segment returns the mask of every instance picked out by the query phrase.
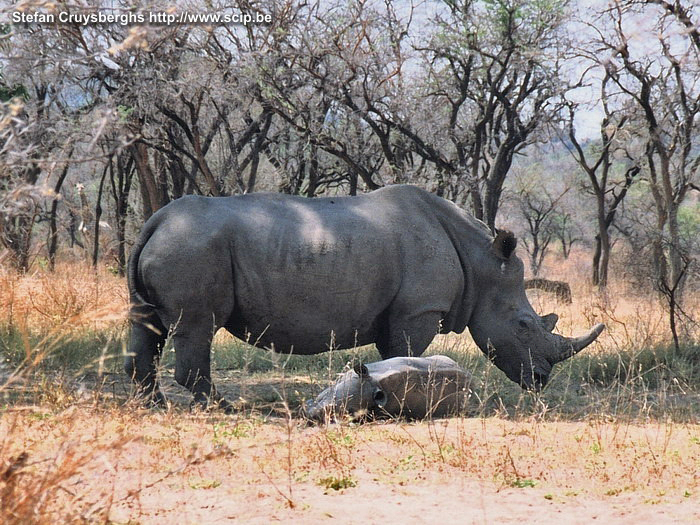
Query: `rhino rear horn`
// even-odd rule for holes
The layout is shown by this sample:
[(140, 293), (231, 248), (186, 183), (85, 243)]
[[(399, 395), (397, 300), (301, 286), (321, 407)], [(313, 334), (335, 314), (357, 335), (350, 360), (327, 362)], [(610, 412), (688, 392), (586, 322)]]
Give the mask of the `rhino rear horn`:
[(517, 243), (517, 239), (512, 232), (505, 230), (497, 230), (497, 234), (492, 245), (492, 252), (498, 257), (505, 260), (509, 259), (516, 247)]
[(356, 364), (353, 368), (354, 371), (360, 378), (365, 379), (369, 377), (369, 371), (365, 365), (363, 364)]

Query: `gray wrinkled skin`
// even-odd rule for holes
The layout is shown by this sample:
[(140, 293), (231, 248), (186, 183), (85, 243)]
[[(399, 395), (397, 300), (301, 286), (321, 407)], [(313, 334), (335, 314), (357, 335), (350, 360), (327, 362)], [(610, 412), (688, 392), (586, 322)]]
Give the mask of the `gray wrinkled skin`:
[(470, 394), (471, 375), (449, 357), (438, 355), (425, 358), (415, 357), (398, 357), (358, 366), (342, 375), (336, 383), (319, 394), (316, 399), (307, 403), (304, 412), (309, 419), (317, 421), (327, 421), (348, 416), (356, 418), (394, 418), (419, 419), (444, 417), (459, 414), (466, 407)]
[(422, 354), (437, 333), (470, 331), (479, 348), (511, 379), (527, 389), (544, 387), (553, 365), (590, 344), (604, 328), (600, 324), (583, 337), (569, 339), (552, 333), (557, 316), (537, 316), (525, 296), (522, 261), (513, 253), (516, 239), (503, 233), (494, 238), (486, 227), (452, 203), (413, 186), (390, 186), (358, 197), (307, 198), (277, 194), (255, 194), (218, 198), (186, 196), (169, 204), (150, 217), (131, 253), (128, 269), (131, 333), (126, 369), (138, 386), (139, 392), (157, 405), (166, 403), (157, 383), (156, 366), (165, 337), (171, 329), (176, 356), (175, 379), (193, 393), (196, 403), (217, 403), (227, 407), (210, 382), (210, 350), (213, 334), (222, 327), (240, 339), (281, 352), (308, 354), (375, 343), (383, 359)]

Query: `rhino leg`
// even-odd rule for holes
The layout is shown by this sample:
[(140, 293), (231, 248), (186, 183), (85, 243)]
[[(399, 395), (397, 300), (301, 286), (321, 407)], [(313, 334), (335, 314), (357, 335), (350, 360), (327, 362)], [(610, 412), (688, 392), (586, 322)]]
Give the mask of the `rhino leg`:
[(175, 379), (179, 384), (187, 388), (194, 396), (194, 403), (204, 408), (216, 406), (225, 410), (231, 410), (231, 405), (218, 394), (211, 378), (211, 361), (210, 357), (212, 337), (212, 330), (210, 326), (207, 330), (199, 329), (176, 331), (172, 338), (176, 354)]
[(155, 316), (149, 316), (148, 318), (132, 322), (129, 347), (129, 351), (125, 360), (125, 371), (136, 385), (137, 389), (137, 396), (144, 398), (150, 403), (156, 406), (166, 406), (166, 399), (160, 390), (157, 375), (157, 366), (165, 339), (165, 331), (160, 322)]
[(426, 312), (421, 314), (410, 316), (389, 316), (388, 325), (384, 327), (376, 344), (383, 359), (405, 356), (420, 356), (432, 341), (439, 329), (439, 323), (442, 317), (440, 312)]

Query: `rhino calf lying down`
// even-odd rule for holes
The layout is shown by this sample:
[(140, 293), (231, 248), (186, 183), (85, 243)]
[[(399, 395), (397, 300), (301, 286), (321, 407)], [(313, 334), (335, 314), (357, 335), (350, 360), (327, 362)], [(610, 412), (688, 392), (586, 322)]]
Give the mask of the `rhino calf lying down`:
[(425, 358), (417, 357), (397, 357), (378, 362), (359, 365), (342, 375), (336, 383), (319, 394), (315, 401), (309, 401), (305, 408), (305, 414), (310, 420), (322, 421), (333, 417), (338, 418), (347, 415), (353, 417), (404, 417), (408, 419), (423, 419), (427, 417), (442, 417), (457, 414), (465, 408), (470, 392), (471, 375), (449, 357), (438, 355)]

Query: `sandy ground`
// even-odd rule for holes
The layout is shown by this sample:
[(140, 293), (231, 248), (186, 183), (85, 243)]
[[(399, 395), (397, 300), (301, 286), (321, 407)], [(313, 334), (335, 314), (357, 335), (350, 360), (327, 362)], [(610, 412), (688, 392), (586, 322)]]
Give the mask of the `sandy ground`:
[(457, 476), (449, 480), (412, 482), (401, 485), (388, 485), (372, 480), (370, 476), (360, 476), (356, 487), (336, 492), (307, 483), (294, 486), (293, 496), (296, 508), (288, 508), (274, 486), (263, 482), (250, 489), (223, 486), (194, 493), (186, 487), (172, 487), (150, 491), (140, 497), (139, 502), (120, 506), (110, 515), (116, 521), (146, 523), (286, 523), (337, 523), (360, 524), (377, 523), (388, 524), (413, 523), (472, 524), (516, 523), (545, 524), (588, 524), (597, 522), (607, 524), (672, 523), (687, 524), (700, 522), (700, 506), (697, 501), (655, 504), (633, 495), (603, 499), (587, 496), (547, 499), (548, 492), (536, 488), (499, 490), (495, 484)]
[(278, 418), (234, 417), (170, 414), (155, 416), (147, 414), (124, 417), (121, 421), (105, 423), (97, 441), (133, 438), (132, 443), (107, 449), (72, 481), (71, 492), (85, 495), (85, 501), (106, 502), (96, 489), (110, 493), (109, 520), (119, 523), (358, 523), (485, 523), (581, 524), (700, 523), (700, 426), (652, 423), (640, 426), (609, 422), (590, 423), (519, 421), (468, 418), (418, 423), (398, 422), (310, 427)]
[[(188, 396), (166, 381), (165, 388), (175, 407), (168, 411), (152, 411), (124, 403), (126, 387), (118, 382), (106, 389), (118, 393), (112, 402), (92, 398), (88, 388), (78, 399), (53, 399), (51, 405), (6, 406), (0, 413), (0, 459), (6, 466), (21, 453), (28, 453), (29, 466), (22, 478), (22, 491), (42, 490), (50, 495), (36, 500), (53, 522), (69, 522), (82, 515), (87, 521), (136, 524), (283, 523), (367, 523), (491, 524), (495, 523), (574, 524), (700, 523), (700, 425), (665, 422), (625, 422), (597, 414), (578, 422), (465, 417), (431, 422), (378, 422), (362, 425), (346, 423), (311, 427), (296, 418), (279, 417), (279, 411), (257, 410), (228, 416), (218, 413), (191, 413), (187, 408)], [(248, 392), (263, 400), (270, 385), (248, 384)], [(305, 388), (301, 381), (291, 387)]]

